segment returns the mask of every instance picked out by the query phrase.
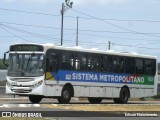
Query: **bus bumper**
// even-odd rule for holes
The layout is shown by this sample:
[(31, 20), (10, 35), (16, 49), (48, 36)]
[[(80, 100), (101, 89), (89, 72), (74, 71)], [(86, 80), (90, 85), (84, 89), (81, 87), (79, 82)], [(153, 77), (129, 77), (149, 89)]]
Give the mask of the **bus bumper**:
[(7, 84), (6, 87), (6, 94), (21, 95), (44, 95), (43, 90), (43, 85), (41, 85), (35, 88), (31, 87), (9, 87)]

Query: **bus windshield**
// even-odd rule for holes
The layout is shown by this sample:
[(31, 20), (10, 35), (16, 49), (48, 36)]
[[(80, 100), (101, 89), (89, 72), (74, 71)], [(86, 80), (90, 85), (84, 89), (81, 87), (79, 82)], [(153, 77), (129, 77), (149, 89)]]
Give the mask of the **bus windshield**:
[(44, 55), (42, 54), (37, 54), (33, 53), (31, 54), (10, 54), (9, 59), (8, 76), (15, 77), (35, 77), (42, 76), (44, 73)]

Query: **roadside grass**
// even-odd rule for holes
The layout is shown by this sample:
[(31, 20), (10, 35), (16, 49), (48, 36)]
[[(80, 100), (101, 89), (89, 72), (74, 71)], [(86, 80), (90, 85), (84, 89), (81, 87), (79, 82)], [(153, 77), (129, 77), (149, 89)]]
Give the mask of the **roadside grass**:
[(0, 86), (5, 86), (6, 84), (6, 80), (2, 80), (4, 81), (0, 81)]
[(103, 104), (87, 105), (82, 105), (84, 104), (78, 105), (74, 105), (76, 104), (72, 105), (68, 104), (69, 105), (62, 105), (52, 104), (50, 105), (44, 104), (40, 106), (43, 106), (41, 107), (50, 108), (65, 109), (66, 109), (78, 111), (160, 111), (160, 105), (156, 105), (158, 104), (154, 105), (148, 104), (149, 105), (145, 104), (141, 105), (129, 104), (131, 105), (124, 104), (120, 105), (122, 104), (110, 105)]

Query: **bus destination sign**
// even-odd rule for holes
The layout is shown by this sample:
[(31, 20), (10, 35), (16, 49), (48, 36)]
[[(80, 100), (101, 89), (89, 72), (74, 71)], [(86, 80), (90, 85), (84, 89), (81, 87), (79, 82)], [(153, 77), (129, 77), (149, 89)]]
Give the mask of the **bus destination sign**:
[(43, 51), (44, 50), (43, 46), (37, 45), (29, 45), (25, 44), (27, 45), (14, 45), (10, 47), (10, 51)]

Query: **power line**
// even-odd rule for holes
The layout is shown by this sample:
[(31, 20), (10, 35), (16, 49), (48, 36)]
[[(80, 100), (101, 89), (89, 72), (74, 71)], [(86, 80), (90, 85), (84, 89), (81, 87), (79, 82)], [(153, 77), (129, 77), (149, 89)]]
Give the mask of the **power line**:
[[(20, 39), (28, 42), (32, 42), (33, 43), (32, 41), (29, 41), (19, 36), (18, 36), (15, 34), (7, 30), (0, 25), (0, 28), (9, 33), (10, 34), (11, 34), (16, 37)], [(110, 43), (113, 45), (125, 46), (130, 47), (142, 48), (149, 49), (159, 49), (157, 48), (153, 48), (143, 47), (139, 47), (128, 45), (120, 44), (114, 43)], [(99, 46), (103, 46), (108, 45), (107, 43), (96, 43), (97, 44), (95, 45), (99, 44)], [(84, 42), (80, 44), (86, 44), (87, 43), (91, 44), (91, 43), (90, 42)], [(68, 42), (70, 42), (74, 43), (70, 40), (70, 41), (68, 39)], [(92, 44), (95, 44), (95, 42), (93, 43)], [(75, 42), (75, 41), (74, 40), (74, 42)], [(100, 44), (101, 44), (102, 45), (100, 45)]]
[[(78, 11), (73, 9), (72, 10), (76, 12), (77, 12), (86, 16), (89, 16), (90, 18), (100, 20), (105, 22), (106, 23), (121, 29), (126, 30), (135, 34), (135, 33), (138, 34), (142, 34), (150, 36), (159, 37), (160, 37), (160, 36), (152, 35), (150, 34), (160, 34), (158, 33), (143, 33), (128, 29), (114, 24), (109, 22), (105, 21), (107, 19), (102, 19), (95, 17), (92, 16)], [(37, 14), (48, 15), (59, 16), (61, 15), (56, 15), (43, 13), (35, 12), (25, 11), (17, 10), (13, 9), (15, 10), (11, 9), (0, 8), (1, 10), (5, 10), (15, 12), (19, 12), (30, 13)], [(52, 28), (50, 27), (46, 27), (42, 26), (45, 28)], [(35, 26), (38, 27), (43, 27), (41, 26)], [(72, 16), (67, 16), (70, 17), (74, 17)], [(75, 16), (74, 18), (76, 18)], [(115, 18), (114, 20), (116, 20)], [(140, 21), (142, 21), (141, 19)]]
[[(103, 36), (91, 34), (79, 33), (80, 34), (93, 36), (102, 37), (112, 38), (121, 39), (136, 40), (145, 40), (147, 39), (137, 39), (127, 38), (115, 37)], [(44, 26), (32, 25), (24, 24), (16, 23), (4, 22), (0, 22), (0, 23), (4, 23), (18, 25), (28, 26), (35, 27), (49, 28), (53, 28), (53, 27)], [(79, 30), (81, 31), (85, 31), (100, 32), (111, 32), (114, 33), (111, 31), (101, 31), (87, 30)], [(38, 33), (38, 37), (41, 36), (43, 36), (44, 38), (44, 35), (39, 35)], [(148, 43), (151, 44), (155, 44), (160, 42), (155, 42), (157, 43)], [(46, 35), (45, 36), (46, 37), (50, 37), (51, 36)], [(113, 32), (116, 33), (123, 33), (121, 32)], [(56, 28), (54, 27), (54, 29), (59, 29), (61, 28)], [(58, 38), (53, 38), (53, 37), (50, 39), (56, 39)], [(71, 30), (77, 30), (75, 29), (68, 29)], [(150, 40), (146, 40), (148, 41), (150, 41)], [(27, 31), (22, 31), (25, 32)], [(31, 34), (33, 33), (28, 33)], [(145, 44), (140, 44), (143, 45)], [(13, 30), (13, 27), (12, 28)], [(15, 28), (14, 29), (15, 31)], [(16, 30), (17, 32), (17, 29)], [(35, 37), (35, 34), (34, 35)], [(37, 34), (36, 35), (37, 37)]]
[(30, 24), (24, 24), (20, 23), (8, 22), (0, 22), (0, 23), (5, 24), (11, 24), (21, 26), (33, 27), (40, 28), (55, 29), (59, 29), (61, 28), (47, 26), (36, 25)]
[[(6, 25), (0, 24), (0, 26), (4, 26), (10, 29), (20, 32), (31, 35), (38, 37), (41, 37), (39, 38), (44, 37), (50, 37), (48, 38), (52, 39), (50, 38), (60, 40), (59, 38), (54, 38), (49, 36), (37, 34), (38, 33), (33, 33), (19, 29), (12, 27)], [(64, 39), (67, 41), (74, 42), (76, 41)], [(105, 44), (103, 43), (99, 43), (95, 42), (93, 43), (100, 44)], [(21, 37), (16, 35), (15, 37), (15, 35), (14, 33), (15, 38), (16, 37), (19, 37), (22, 39)], [(85, 43), (92, 44), (90, 42), (82, 42)]]
[(152, 49), (160, 49), (158, 48), (152, 48), (140, 46), (130, 45), (122, 44), (116, 43), (112, 43), (112, 45), (124, 46), (129, 47), (139, 48)]
[[(20, 10), (14, 9), (0, 8), (0, 10), (8, 11), (13, 12), (17, 12), (31, 14), (44, 15), (51, 16), (55, 16), (59, 17), (62, 15), (57, 15), (49, 13), (36, 12), (30, 11), (26, 11), (22, 10), (24, 11)], [(129, 22), (127, 21), (138, 22), (149, 22), (156, 23), (160, 22), (160, 20), (141, 20), (131, 19), (133, 20), (129, 19), (131, 20), (123, 19), (116, 19), (112, 18), (108, 19), (104, 18), (103, 20), (114, 21), (118, 21), (122, 22), (120, 21), (124, 22), (122, 21)], [(78, 18), (85, 19), (93, 19), (95, 18), (87, 17), (81, 17), (81, 16)], [(70, 18), (75, 18), (75, 19), (78, 17), (74, 16), (64, 16)]]
[[(10, 24), (23, 26), (32, 27), (40, 28), (51, 29), (62, 29), (58, 27), (42, 26), (40, 25), (26, 24), (18, 23), (8, 22), (0, 22), (1, 23)], [(112, 31), (107, 31), (103, 30), (105, 31), (101, 30), (102, 31), (95, 30), (89, 29), (91, 30), (87, 29), (89, 30), (85, 29), (81, 29), (78, 31), (82, 31), (95, 32), (103, 32), (114, 33), (118, 33), (122, 34), (120, 33), (124, 34), (122, 33), (127, 34), (138, 34), (136, 33), (126, 32)], [(63, 28), (65, 30), (69, 30), (74, 31), (77, 29), (71, 28)], [(160, 34), (160, 33), (142, 33), (145, 34)], [(139, 34), (141, 34), (140, 32)]]
[(114, 37), (110, 36), (98, 35), (92, 34), (82, 33), (78, 33), (80, 34), (90, 36), (100, 37), (107, 38), (119, 39), (123, 39), (124, 41), (124, 39), (129, 40), (140, 40), (145, 41), (143, 40), (148, 41), (160, 41), (160, 39), (154, 40), (149, 39), (151, 40), (148, 39), (139, 39), (133, 38), (119, 37)]
[[(6, 28), (10, 29), (20, 32), (27, 34), (28, 34), (38, 37), (42, 38), (43, 37), (49, 37), (50, 39), (54, 39), (61, 40), (59, 38), (55, 38), (44, 35), (36, 34), (38, 33), (33, 33), (19, 29), (12, 27), (6, 25), (0, 24), (1, 29), (2, 29), (9, 33), (18, 38), (26, 41), (30, 42), (32, 41), (29, 41), (19, 36), (18, 36), (15, 34), (9, 31), (4, 28), (5, 27), (8, 27)], [(142, 48), (151, 49), (159, 49), (157, 48), (152, 48), (141, 46), (138, 47), (137, 45), (129, 45), (114, 43), (110, 43), (113, 45), (125, 46), (130, 47)], [(92, 42), (93, 43), (87, 42), (83, 42), (80, 44), (85, 44), (83, 43), (88, 44), (95, 44), (98, 45), (96, 44), (103, 46), (108, 45), (108, 43), (104, 43)], [(75, 41), (71, 40), (64, 39), (69, 42), (70, 42), (74, 43), (73, 42), (75, 43)], [(150, 44), (155, 44), (160, 42), (155, 42), (157, 43), (152, 43)], [(2, 27), (3, 25), (4, 27)]]
[[(56, 29), (61, 29), (61, 28), (56, 27), (42, 26), (38, 25), (26, 24), (19, 23), (15, 23), (11, 22), (13, 23), (9, 22), (0, 22), (0, 23), (11, 24), (23, 26), (33, 27), (42, 28)], [(96, 32), (104, 32), (117, 33), (131, 33), (129, 32), (120, 32), (108, 31), (104, 31), (90, 30), (80, 30), (78, 31), (83, 31)], [(77, 29), (69, 28), (63, 28), (63, 29), (68, 30), (75, 30)]]
[[(128, 38), (118, 37), (104, 36), (91, 34), (79, 33), (79, 34), (91, 36), (101, 37), (108, 38), (122, 39), (125, 40), (123, 39), (130, 40), (135, 40), (133, 41), (137, 40), (148, 41), (160, 41), (160, 40), (154, 40), (140, 39), (136, 39)], [(147, 44), (145, 45), (149, 44), (153, 44), (160, 43), (160, 42), (155, 42), (157, 43), (152, 43), (138, 44), (140, 45), (144, 45)], [(7, 37), (5, 38), (9, 37), (7, 38), (12, 37), (16, 37), (14, 36), (6, 36), (2, 35), (4, 36), (0, 36), (2, 38), (4, 38)], [(21, 36), (17, 35), (20, 37), (40, 37), (38, 36)], [(64, 34), (66, 35), (70, 35), (71, 34), (75, 36), (75, 33), (71, 33), (69, 34)], [(47, 36), (52, 37), (51, 35), (47, 35)], [(60, 35), (59, 33), (58, 35)], [(54, 34), (54, 36), (55, 36), (55, 35)], [(66, 39), (65, 38), (65, 40), (66, 40)]]
[[(59, 40), (61, 39), (57, 38), (45, 35), (41, 35), (39, 34), (26, 31), (12, 27), (6, 25), (0, 24), (1, 28), (3, 26), (9, 29), (11, 29), (15, 31), (23, 33), (28, 34), (35, 37), (35, 36), (41, 38), (45, 39), (42, 37), (44, 37), (51, 40), (54, 39)], [(20, 37), (21, 39), (21, 37), (16, 35), (17, 36), (16, 37)], [(14, 35), (15, 36), (15, 34), (11, 33)], [(68, 39), (67, 41), (69, 41)], [(6, 29), (5, 28), (5, 30), (6, 30)], [(65, 38), (65, 40), (66, 40), (66, 39)]]
[(141, 34), (149, 36), (160, 37), (160, 36), (152, 35), (153, 34), (148, 34), (140, 32), (135, 31), (124, 27), (122, 27), (112, 23), (100, 18), (95, 17), (82, 12), (80, 12), (76, 10), (75, 11), (72, 7), (72, 10), (78, 13), (82, 14), (91, 18), (99, 20), (104, 22), (105, 23), (109, 24), (110, 25), (118, 28), (121, 29), (128, 31), (135, 34)]
[[(48, 13), (37, 12), (29, 11), (20, 10), (14, 9), (0, 8), (0, 10), (8, 11), (13, 12), (25, 13), (30, 14), (43, 15), (47, 16), (51, 16), (60, 17), (62, 15), (59, 15)], [(65, 16), (63, 17), (73, 18), (77, 18), (74, 16)]]
[(18, 29), (14, 27), (11, 27), (7, 25), (2, 24), (0, 25), (6, 27), (15, 31), (21, 32), (27, 34), (34, 36), (43, 37), (51, 39), (58, 39), (56, 38), (45, 35), (41, 35), (36, 33), (29, 32), (24, 30)]
[[(144, 22), (155, 23), (159, 23), (160, 21), (158, 20), (140, 20), (132, 19), (134, 20), (128, 19), (129, 20), (125, 19), (119, 19), (109, 18), (111, 19), (107, 18), (109, 19), (103, 18), (103, 20), (112, 21), (125, 22)], [(96, 18), (86, 17), (80, 17), (78, 18), (85, 19), (89, 19), (94, 20)], [(66, 17), (67, 17), (67, 16), (66, 15)]]
[[(113, 45), (121, 46), (130, 47), (138, 48), (149, 49), (160, 49), (160, 48), (152, 48), (143, 46), (131, 45), (121, 44), (112, 42), (109, 44)], [(108, 45), (108, 43), (97, 43), (95, 44), (95, 42), (93, 43), (93, 42), (89, 44), (94, 44), (96, 45), (98, 44), (98, 46), (104, 46)], [(86, 42), (82, 43), (80, 44), (86, 44)]]
[(32, 42), (32, 41), (27, 40), (19, 36), (18, 36), (15, 34), (7, 30), (0, 25), (0, 28), (7, 32), (7, 33), (11, 34), (16, 37), (20, 39), (25, 41), (33, 43)]
[(0, 8), (0, 10), (3, 10), (13, 12), (18, 12), (23, 13), (34, 14), (41, 15), (54, 16), (59, 16), (61, 15), (56, 15), (48, 13), (43, 13), (37, 12), (25, 11), (13, 9)]

